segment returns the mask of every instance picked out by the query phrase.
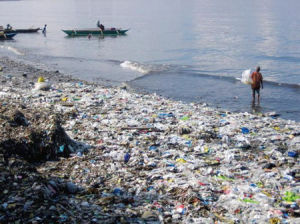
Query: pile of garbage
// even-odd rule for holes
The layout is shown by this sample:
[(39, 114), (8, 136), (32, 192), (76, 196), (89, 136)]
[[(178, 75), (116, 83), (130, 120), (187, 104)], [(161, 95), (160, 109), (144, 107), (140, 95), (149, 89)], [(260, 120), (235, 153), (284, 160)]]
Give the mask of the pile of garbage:
[[(20, 214), (31, 213), (21, 221), (41, 223), (47, 220), (62, 222), (122, 223), (300, 223), (300, 168), (299, 164), (300, 142), (300, 124), (294, 121), (286, 120), (267, 114), (232, 113), (227, 111), (220, 111), (203, 104), (187, 104), (166, 99), (156, 95), (144, 95), (133, 92), (125, 86), (121, 88), (108, 88), (62, 77), (60, 82), (52, 80), (51, 74), (44, 78), (52, 82), (48, 90), (34, 90), (34, 82), (28, 81), (34, 76), (28, 73), (26, 78), (16, 76), (8, 77), (3, 74), (0, 86), (0, 109), (5, 112), (8, 105), (26, 105), (26, 109), (38, 110), (60, 120), (63, 139), (69, 139), (65, 142), (49, 143), (46, 152), (59, 151), (62, 144), (69, 150), (65, 158), (49, 156), (37, 157), (48, 161), (36, 164), (28, 177), (37, 178), (42, 190), (47, 188), (48, 193), (42, 192), (43, 196), (39, 205), (50, 213), (45, 214), (31, 206), (27, 206), (31, 201), (22, 200), (18, 201), (12, 188), (15, 184), (11, 181), (8, 187), (1, 184), (1, 190), (6, 196), (1, 198), (0, 211), (0, 221), (17, 220), (22, 216), (15, 215), (10, 201), (12, 197)], [(17, 129), (25, 137), (26, 130), (35, 119), (23, 111), (24, 117), (20, 113), (23, 109), (11, 116), (5, 115), (1, 116), (1, 125)], [(23, 178), (18, 179), (10, 170), (11, 177), (17, 184), (24, 184)], [(28, 190), (23, 193), (28, 195), (36, 188), (27, 186)], [(73, 147), (72, 141), (83, 143), (78, 147)], [(58, 124), (54, 122), (40, 122), (45, 125)], [(45, 132), (52, 137), (55, 132)], [(8, 161), (1, 168), (8, 168)], [(26, 157), (15, 152), (16, 156)], [(57, 161), (48, 160), (54, 157)], [(54, 139), (62, 134), (54, 135)]]
[(27, 117), (19, 110), (12, 109), (8, 110), (9, 106), (0, 109), (1, 113), (0, 120), (2, 127), (0, 131), (1, 140), (0, 141), (0, 150), (6, 158), (12, 155), (18, 155), (28, 161), (33, 162), (38, 162), (51, 159), (56, 159), (60, 156), (64, 156), (67, 157), (73, 151), (76, 143), (72, 141), (61, 126), (57, 115), (51, 115), (51, 111), (45, 112), (46, 111), (36, 113), (31, 110), (27, 110)]

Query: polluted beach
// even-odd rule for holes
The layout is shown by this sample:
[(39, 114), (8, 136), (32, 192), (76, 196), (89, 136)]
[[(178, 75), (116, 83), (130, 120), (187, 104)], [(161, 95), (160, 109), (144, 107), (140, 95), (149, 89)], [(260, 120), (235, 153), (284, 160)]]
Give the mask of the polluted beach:
[[(300, 128), (299, 123), (275, 117), (271, 114), (232, 113), (211, 108), (204, 104), (187, 104), (166, 99), (155, 94), (142, 95), (134, 92), (125, 85), (107, 88), (97, 84), (80, 81), (54, 71), (45, 71), (1, 57), (1, 138), (0, 142), (1, 162), (1, 177), (0, 181), (1, 193), (0, 221), (4, 223), (42, 223), (46, 222), (89, 223), (227, 223), (245, 222), (298, 223), (300, 214), (299, 174)], [(37, 88), (38, 83), (48, 82), (47, 88)]]
[(300, 15), (298, 11), (300, 2), (275, 0), (263, 3), (258, 0), (248, 1), (241, 4), (239, 0), (223, 1), (176, 1), (172, 0), (156, 1), (97, 1), (53, 0), (9, 1), (3, 0), (0, 4), (0, 36), (0, 223), (33, 223), (157, 224), (172, 223), (231, 224), (246, 223), (293, 224), (300, 223), (300, 96), (300, 44), (298, 36)]

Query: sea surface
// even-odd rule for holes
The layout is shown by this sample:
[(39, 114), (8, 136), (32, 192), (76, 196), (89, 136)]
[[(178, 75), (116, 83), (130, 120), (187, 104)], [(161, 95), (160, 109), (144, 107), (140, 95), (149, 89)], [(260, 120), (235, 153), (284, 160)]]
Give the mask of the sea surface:
[[(42, 27), (47, 24), (46, 36), (41, 32), (34, 34), (19, 34), (11, 41), (0, 41), (0, 55), (9, 57), (47, 69), (56, 70), (75, 77), (108, 85), (117, 85), (125, 81), (139, 91), (159, 94), (170, 98), (187, 102), (207, 103), (211, 106), (231, 111), (260, 112), (275, 112), (283, 118), (300, 121), (300, 0), (253, 0), (249, 1), (235, 0), (87, 0), (38, 0), (6, 1), (0, 0), (0, 25), (9, 24), (16, 28)], [(61, 29), (95, 28), (98, 20), (107, 27), (130, 29), (125, 36), (109, 37), (104, 38), (93, 36), (90, 40), (86, 37), (68, 38)], [(243, 71), (247, 69), (253, 69), (260, 64), (265, 82), (260, 105), (253, 105), (250, 86), (243, 84), (239, 80)]]

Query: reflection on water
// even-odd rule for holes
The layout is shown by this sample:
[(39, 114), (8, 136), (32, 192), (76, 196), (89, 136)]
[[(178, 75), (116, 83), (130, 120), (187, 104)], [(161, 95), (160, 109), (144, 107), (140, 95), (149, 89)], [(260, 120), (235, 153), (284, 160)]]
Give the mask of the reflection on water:
[[(86, 1), (68, 0), (62, 1), (58, 0), (28, 1), (6, 2), (0, 1), (0, 7), (6, 9), (0, 13), (0, 21), (4, 24), (10, 23), (15, 27), (27, 28), (33, 25), (40, 26), (47, 24), (47, 39), (41, 39), (42, 35), (17, 35), (12, 47), (29, 49), (34, 55), (30, 60), (48, 62), (43, 56), (54, 57), (71, 57), (107, 60), (134, 61), (145, 64), (158, 64), (187, 65), (192, 66), (199, 70), (205, 70), (208, 74), (239, 77), (243, 70), (261, 65), (265, 72), (264, 78), (284, 83), (300, 83), (300, 62), (286, 59), (300, 57), (300, 42), (294, 40), (300, 27), (300, 15), (297, 11), (300, 7), (300, 1), (294, 0), (283, 1), (279, 0), (265, 1), (263, 5), (260, 0), (245, 1), (235, 0), (226, 1), (196, 0), (185, 1), (175, 0), (153, 0), (150, 5), (147, 0), (137, 0), (125, 1), (121, 0), (105, 1), (92, 0)], [(89, 42), (87, 38), (79, 39), (72, 38), (68, 39), (61, 29), (68, 28), (72, 29), (94, 27), (99, 19), (108, 27), (113, 26), (131, 29), (125, 37), (99, 39), (99, 43)], [(69, 68), (69, 62), (57, 60), (58, 69), (73, 73), (77, 76), (87, 77), (85, 70), (89, 63)], [(111, 69), (105, 70), (106, 66), (94, 66), (88, 70), (93, 70), (92, 74), (107, 74), (102, 78), (117, 80), (120, 70), (113, 73)], [(122, 81), (128, 79), (123, 76)]]
[(252, 113), (257, 114), (259, 114), (263, 112), (263, 108), (261, 107), (260, 102), (256, 103), (254, 103), (256, 102), (252, 100), (251, 107)]

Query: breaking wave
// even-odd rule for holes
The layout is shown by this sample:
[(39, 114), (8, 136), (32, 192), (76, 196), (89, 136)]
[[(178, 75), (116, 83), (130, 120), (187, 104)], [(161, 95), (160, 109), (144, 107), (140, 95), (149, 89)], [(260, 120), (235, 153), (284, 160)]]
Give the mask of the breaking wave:
[[(179, 74), (182, 76), (193, 76), (204, 77), (218, 80), (222, 79), (224, 81), (233, 82), (242, 81), (240, 77), (233, 76), (229, 75), (220, 75), (218, 71), (208, 71), (193, 69), (193, 67), (187, 66), (170, 65), (160, 64), (144, 64), (137, 62), (127, 61), (121, 62), (123, 61), (113, 61), (116, 63), (120, 64), (121, 67), (135, 71), (136, 71), (144, 75), (139, 76), (134, 79), (135, 80), (146, 78), (145, 75), (161, 73), (159, 74), (175, 74), (173, 75)], [(300, 83), (290, 83), (280, 82), (271, 78), (273, 77), (264, 77), (264, 81), (267, 85), (278, 86), (289, 88), (293, 88), (300, 89)]]
[(157, 72), (161, 72), (170, 69), (170, 66), (168, 65), (160, 65), (148, 64), (144, 64), (137, 62), (127, 61), (123, 61), (125, 62), (120, 63), (120, 65), (122, 68), (129, 69), (135, 71), (136, 71), (145, 75), (146, 74)]
[(149, 68), (146, 68), (148, 67), (144, 65), (137, 62), (125, 61), (119, 65), (121, 66), (121, 67), (133, 70), (134, 71), (136, 71), (143, 74), (146, 74), (150, 72)]

